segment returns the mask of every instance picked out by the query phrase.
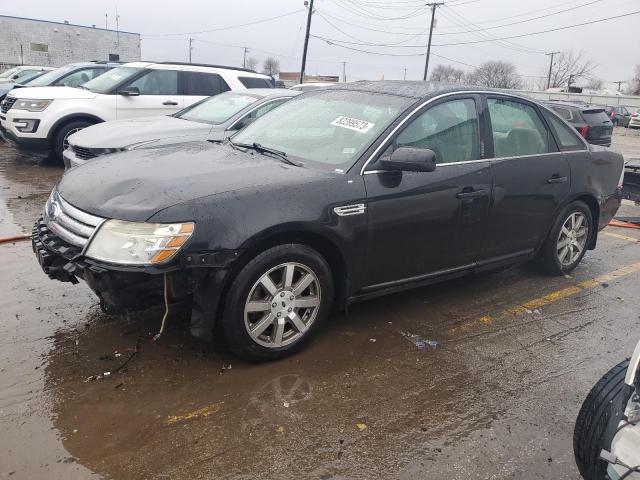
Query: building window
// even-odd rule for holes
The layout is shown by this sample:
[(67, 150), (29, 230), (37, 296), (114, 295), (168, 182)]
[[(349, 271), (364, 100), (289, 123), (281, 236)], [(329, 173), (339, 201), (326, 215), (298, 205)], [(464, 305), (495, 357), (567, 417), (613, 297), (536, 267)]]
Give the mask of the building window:
[(115, 62), (120, 60), (119, 54), (114, 54), (110, 53), (109, 56), (109, 61), (111, 61)]
[(31, 51), (38, 52), (42, 52), (47, 53), (48, 51), (48, 44), (35, 43), (31, 42), (33, 43), (30, 43), (30, 47)]

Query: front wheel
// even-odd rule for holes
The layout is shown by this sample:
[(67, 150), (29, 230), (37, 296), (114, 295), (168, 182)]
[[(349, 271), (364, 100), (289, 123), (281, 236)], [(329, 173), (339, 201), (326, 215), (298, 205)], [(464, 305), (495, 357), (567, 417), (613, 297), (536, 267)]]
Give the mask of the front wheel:
[(322, 256), (312, 248), (299, 244), (286, 244), (271, 248), (256, 256), (241, 270), (231, 284), (225, 303), (222, 321), (222, 329), (227, 346), (237, 355), (251, 361), (271, 360), (289, 355), (300, 349), (311, 337), (321, 322), (328, 316), (333, 300), (333, 282), (330, 268)]
[(591, 211), (583, 201), (575, 201), (566, 206), (559, 214), (539, 254), (539, 259), (548, 273), (555, 275), (565, 275), (577, 267), (585, 254), (592, 234), (593, 222)]
[(72, 121), (64, 125), (57, 131), (53, 141), (53, 150), (58, 159), (62, 159), (63, 152), (68, 146), (68, 138), (73, 134), (93, 124), (92, 122), (85, 120), (78, 120), (76, 121)]

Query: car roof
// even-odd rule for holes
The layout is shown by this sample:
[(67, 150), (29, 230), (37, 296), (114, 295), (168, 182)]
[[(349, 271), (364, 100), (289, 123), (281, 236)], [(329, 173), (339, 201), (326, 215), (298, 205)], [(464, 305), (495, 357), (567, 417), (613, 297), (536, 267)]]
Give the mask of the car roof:
[(601, 105), (579, 104), (567, 102), (557, 101), (546, 101), (545, 104), (552, 106), (557, 105), (566, 108), (566, 107), (573, 108), (577, 109), (581, 111), (589, 111), (600, 110), (604, 111), (606, 107)]

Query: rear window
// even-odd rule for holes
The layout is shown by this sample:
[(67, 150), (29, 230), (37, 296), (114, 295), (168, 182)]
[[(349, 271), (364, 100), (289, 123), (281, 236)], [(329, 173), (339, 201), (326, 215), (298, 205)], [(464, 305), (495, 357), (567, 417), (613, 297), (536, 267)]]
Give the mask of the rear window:
[(588, 110), (584, 110), (581, 112), (583, 118), (587, 124), (592, 125), (597, 125), (610, 124), (611, 122), (609, 118), (603, 109), (590, 109)]
[(230, 89), (226, 82), (217, 74), (201, 72), (183, 72), (184, 80), (183, 95), (200, 96), (212, 96), (230, 90)]
[(240, 82), (248, 89), (255, 88), (273, 88), (273, 84), (269, 80), (264, 78), (248, 77), (239, 77)]

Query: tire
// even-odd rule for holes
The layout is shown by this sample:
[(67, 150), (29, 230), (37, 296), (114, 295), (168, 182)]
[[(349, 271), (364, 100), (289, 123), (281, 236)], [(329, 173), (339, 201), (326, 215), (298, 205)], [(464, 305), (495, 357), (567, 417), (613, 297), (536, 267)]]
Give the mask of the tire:
[(67, 137), (76, 132), (94, 124), (94, 122), (83, 120), (76, 120), (68, 123), (59, 128), (54, 137), (52, 148), (55, 155), (61, 161), (63, 151), (66, 145)]
[[(286, 244), (273, 247), (259, 254), (246, 264), (232, 281), (224, 303), (221, 328), (224, 339), (230, 350), (238, 356), (249, 361), (266, 361), (285, 357), (299, 350), (307, 343), (330, 312), (333, 300), (333, 279), (330, 268), (324, 258), (314, 249), (302, 244)], [(298, 306), (303, 303), (310, 306)], [(305, 287), (307, 281), (312, 282)]]
[(585, 480), (605, 480), (606, 476), (607, 464), (598, 458), (602, 449), (609, 450), (619, 424), (633, 390), (631, 386), (625, 384), (624, 380), (629, 361), (627, 360), (616, 366), (604, 375), (590, 391), (581, 408), (576, 421), (573, 442), (575, 459), (580, 473)]
[[(586, 252), (593, 233), (593, 221), (591, 211), (583, 201), (574, 201), (563, 208), (557, 217), (549, 234), (538, 255), (540, 261), (545, 271), (552, 275), (564, 275), (572, 271), (579, 264)], [(581, 226), (586, 225), (584, 233), (582, 226), (575, 229), (565, 229), (572, 236), (566, 237), (564, 226), (569, 222), (572, 217), (577, 219), (582, 217)], [(570, 242), (567, 247), (570, 252), (560, 251), (560, 242), (568, 238)]]

